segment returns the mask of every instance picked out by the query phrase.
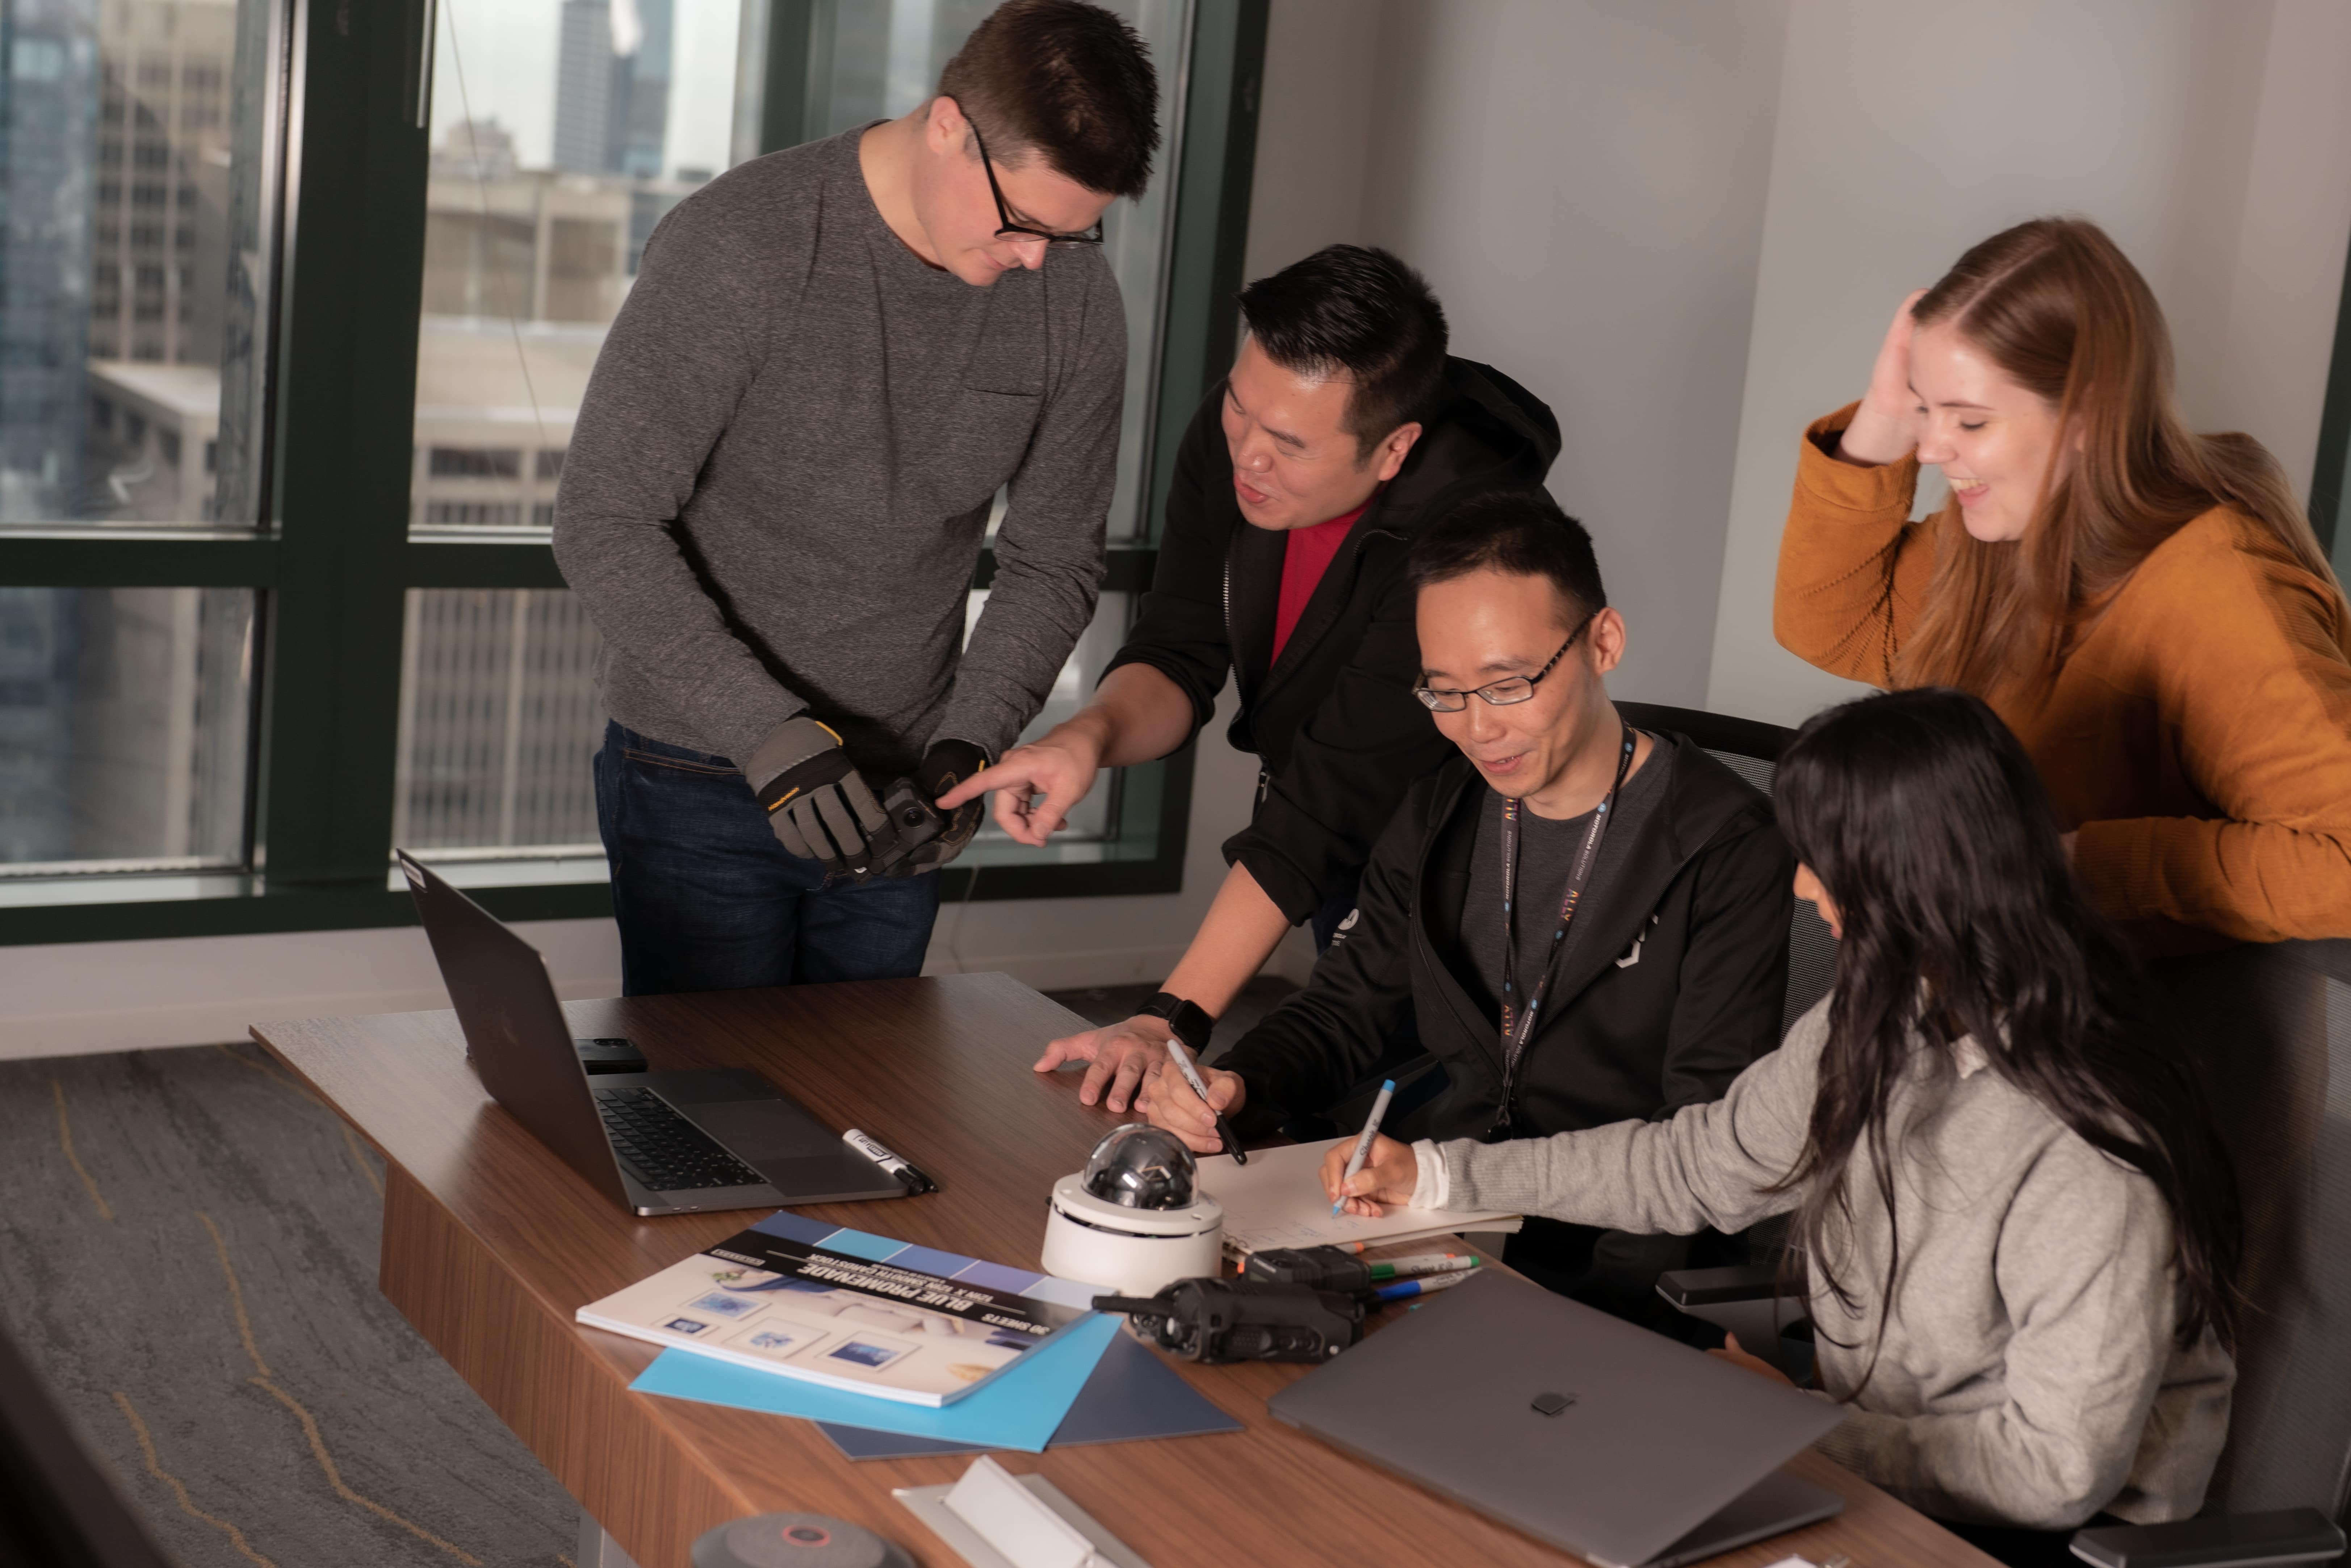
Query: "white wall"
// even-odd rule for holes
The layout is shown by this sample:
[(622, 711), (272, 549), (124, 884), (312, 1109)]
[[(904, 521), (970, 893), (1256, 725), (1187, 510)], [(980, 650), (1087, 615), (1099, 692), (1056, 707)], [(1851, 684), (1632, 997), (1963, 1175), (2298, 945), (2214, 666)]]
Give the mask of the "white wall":
[(1628, 658), (1610, 684), (1618, 696), (1697, 706), (1706, 696), (1722, 519), (1728, 500), (1779, 77), (1784, 4), (1696, 0), (1628, 5), (1618, 0), (1394, 0), (1385, 7), (1364, 234), (1424, 269), (1447, 305), (1458, 354), (1492, 363), (1552, 404), (1564, 441), (1548, 487), (1593, 530), (1604, 580), (1630, 630)]
[(1771, 581), (1802, 425), (1856, 394), (1892, 307), (1977, 240), (2026, 215), (2071, 210), (2105, 222), (2151, 279), (2176, 330), (2184, 404), (2199, 427), (2249, 429), (2307, 486), (2351, 223), (2351, 14), (2342, 0), (1987, 0), (1960, 13), (1916, 0), (1687, 0), (1641, 5), (1589, 0), (1274, 0), (1252, 216), (1251, 277), (1336, 239), (1386, 245), (1427, 272), (1448, 307), (1458, 352), (1495, 362), (1552, 403), (1564, 434), (1551, 488), (1593, 528), (1611, 590), (1634, 632), (1617, 694), (1792, 722), (1852, 688), (1803, 666), (1771, 640)]
[(1364, 205), (1374, 120), (1374, 97), (1383, 30), (1382, 7), (1361, 0), (1273, 0), (1270, 15), (1244, 277), (1257, 279), (1332, 243), (1363, 243)]
[[(241, 1040), (252, 1023), (276, 1019), (438, 1009), (449, 1006), (423, 933), (411, 928), (0, 947), (0, 1060)], [(620, 989), (618, 944), (611, 920), (517, 923), (516, 929), (545, 956), (559, 994), (568, 999), (615, 995)]]
[(1777, 90), (1785, 0), (1694, 0), (1635, 6), (1601, 0), (1274, 0), (1247, 267), (1252, 278), (1335, 241), (1384, 245), (1426, 273), (1447, 308), (1457, 353), (1494, 364), (1552, 404), (1563, 430), (1550, 489), (1593, 528), (1611, 594), (1632, 627), (1631, 653), (1611, 685), (1622, 696), (1699, 706), (1705, 699), (1724, 512), (1729, 493)]
[(2199, 426), (2245, 428), (2276, 450), (2298, 483), (2308, 485), (2351, 220), (2351, 11), (2334, 0), (1980, 0), (1959, 22), (1949, 9), (1873, 0), (1796, 0), (1791, 14), (1728, 521), (1708, 706), (1788, 724), (1857, 688), (1816, 672), (1777, 647), (1771, 634), (1771, 585), (1803, 425), (1859, 394), (1888, 318), (1907, 290), (1929, 284), (1970, 244), (2025, 217), (2062, 211), (2103, 224), (2150, 280), (2177, 339), (2183, 403)]

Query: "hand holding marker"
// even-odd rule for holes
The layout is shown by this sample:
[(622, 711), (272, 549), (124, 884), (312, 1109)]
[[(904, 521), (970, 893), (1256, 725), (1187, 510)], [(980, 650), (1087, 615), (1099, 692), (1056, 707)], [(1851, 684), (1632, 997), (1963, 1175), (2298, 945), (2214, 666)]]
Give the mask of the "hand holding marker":
[(1232, 1156), (1237, 1165), (1246, 1165), (1247, 1155), (1222, 1113), (1215, 1109), (1206, 1086), (1179, 1042), (1171, 1035), (1166, 1043), (1167, 1051), (1173, 1062), (1190, 1089), (1210, 1111), (1225, 1152)]
[(1361, 1171), (1379, 1130), (1395, 1087), (1394, 1079), (1384, 1081), (1373, 1104), (1368, 1118), (1344, 1169), (1341, 1183), (1341, 1196), (1333, 1201), (1331, 1212), (1334, 1218), (1340, 1214), (1346, 1199), (1344, 1190), (1346, 1185)]

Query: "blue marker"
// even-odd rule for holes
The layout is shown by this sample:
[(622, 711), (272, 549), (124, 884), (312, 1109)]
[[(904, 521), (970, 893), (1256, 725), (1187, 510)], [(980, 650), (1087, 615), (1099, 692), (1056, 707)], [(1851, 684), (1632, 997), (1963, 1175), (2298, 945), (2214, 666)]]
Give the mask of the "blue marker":
[(1331, 1213), (1335, 1218), (1340, 1214), (1345, 1201), (1344, 1185), (1361, 1171), (1389, 1105), (1395, 1085), (1392, 1079), (1384, 1082), (1372, 1107), (1365, 1124), (1345, 1167), (1341, 1185), (1343, 1196), (1333, 1202)]
[(1450, 1288), (1466, 1281), (1471, 1276), (1467, 1270), (1410, 1280), (1381, 1287), (1373, 1292), (1374, 1299), (1380, 1302), (1393, 1301)]

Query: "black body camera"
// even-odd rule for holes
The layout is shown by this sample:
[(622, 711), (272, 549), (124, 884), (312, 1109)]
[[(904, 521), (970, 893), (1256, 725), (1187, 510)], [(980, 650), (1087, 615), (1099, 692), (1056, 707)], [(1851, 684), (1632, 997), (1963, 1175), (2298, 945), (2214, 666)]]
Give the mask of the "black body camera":
[(1199, 1278), (1178, 1281), (1154, 1298), (1095, 1297), (1094, 1310), (1126, 1313), (1137, 1333), (1183, 1359), (1211, 1364), (1249, 1361), (1322, 1362), (1361, 1340), (1365, 1315), (1364, 1303), (1349, 1295), (1297, 1285), (1241, 1279)]

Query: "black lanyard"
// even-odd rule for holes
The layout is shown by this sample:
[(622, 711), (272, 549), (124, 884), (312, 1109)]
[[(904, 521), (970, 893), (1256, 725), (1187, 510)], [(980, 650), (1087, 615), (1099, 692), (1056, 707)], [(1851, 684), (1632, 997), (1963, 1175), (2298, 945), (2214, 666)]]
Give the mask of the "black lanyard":
[(1560, 966), (1566, 938), (1635, 755), (1636, 733), (1626, 725), (1617, 769), (1609, 791), (1594, 811), (1567, 883), (1546, 961), (1534, 990), (1521, 1012), (1516, 1008), (1514, 904), (1520, 799), (1505, 798), (1501, 812), (1502, 890), (1504, 917), (1500, 1028), (1505, 1072), (1503, 1118), (1509, 1119), (1509, 1084), (1519, 1059), (1534, 1030), (1541, 1008)]

